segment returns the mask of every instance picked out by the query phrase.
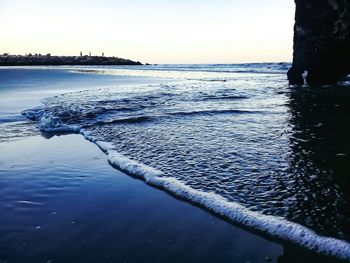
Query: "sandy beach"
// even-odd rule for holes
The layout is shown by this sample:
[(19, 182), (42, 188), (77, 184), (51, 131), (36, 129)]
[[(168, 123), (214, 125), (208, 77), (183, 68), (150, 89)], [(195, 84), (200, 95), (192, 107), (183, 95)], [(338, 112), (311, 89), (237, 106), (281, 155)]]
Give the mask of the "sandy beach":
[(350, 263), (350, 0), (238, 1), (132, 1), (110, 0), (90, 1), (0, 0), (0, 47), (0, 263), (269, 263)]
[(159, 190), (149, 187), (141, 181), (133, 179), (109, 166), (103, 153), (94, 145), (86, 141), (79, 135), (70, 135), (57, 137), (47, 140), (39, 135), (1, 144), (2, 152), (10, 153), (1, 157), (1, 174), (0, 183), (2, 191), (0, 230), (0, 259), (4, 262), (138, 262), (142, 260), (156, 262), (257, 262), (276, 261), (283, 252), (282, 246), (271, 242), (233, 226), (197, 208), (176, 199)]
[(319, 256), (297, 246), (266, 236), (257, 235), (247, 228), (226, 222), (203, 209), (169, 195), (113, 168), (108, 164), (106, 155), (94, 144), (84, 139), (83, 135), (75, 134), (53, 136), (49, 134), (41, 134), (35, 126), (35, 122), (27, 120), (21, 113), (25, 109), (37, 106), (45, 98), (76, 91), (122, 87), (126, 85), (155, 85), (159, 83), (173, 83), (175, 80), (158, 78), (74, 73), (59, 69), (2, 69), (0, 73), (2, 79), (0, 93), (2, 100), (1, 106), (0, 141), (1, 152), (0, 159), (0, 262), (210, 262), (309, 262), (314, 259), (323, 262), (335, 262), (335, 259)]
[[(0, 172), (1, 200), (0, 237), (0, 262), (100, 262), (140, 262), (140, 259), (155, 262), (225, 262), (229, 260), (259, 261), (263, 262), (267, 259), (276, 260), (282, 253), (282, 247), (257, 236), (239, 229), (201, 210), (174, 198), (159, 190), (154, 189), (114, 169), (108, 164), (105, 154), (95, 145), (87, 141), (80, 135), (66, 135), (45, 139), (35, 127), (35, 123), (27, 123), (29, 132), (14, 138), (4, 138), (1, 143)], [(48, 81), (42, 71), (36, 72), (28, 68), (28, 77), (20, 80), (11, 77), (11, 73), (15, 75), (17, 70), (8, 70), (5, 75), (9, 80), (9, 85), (1, 90), (3, 96), (2, 113), (9, 112), (11, 116), (25, 122), (20, 116), (21, 110), (38, 105), (43, 98), (74, 90), (104, 85), (146, 83), (157, 82), (157, 79), (138, 79), (134, 77), (108, 77), (95, 75), (69, 74), (62, 72), (47, 72), (56, 76)], [(6, 135), (4, 123), (2, 137)], [(8, 92), (14, 85), (17, 90)]]

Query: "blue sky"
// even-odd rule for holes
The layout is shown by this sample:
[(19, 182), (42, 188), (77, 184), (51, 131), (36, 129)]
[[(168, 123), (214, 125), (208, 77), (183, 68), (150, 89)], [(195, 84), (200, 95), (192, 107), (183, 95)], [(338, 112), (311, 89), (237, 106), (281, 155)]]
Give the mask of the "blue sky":
[(247, 62), (276, 61), (291, 61), (292, 55), (294, 8), (294, 0), (222, 0), (210, 1), (206, 0), (148, 1), (134, 0), (124, 1), (100, 0), (96, 1), (68, 0), (55, 1), (51, 0), (0, 0), (0, 29), (1, 35), (0, 52), (21, 53), (50, 53), (55, 54), (78, 55), (80, 51), (100, 55), (103, 51), (106, 55), (124, 57), (151, 63), (224, 63)]

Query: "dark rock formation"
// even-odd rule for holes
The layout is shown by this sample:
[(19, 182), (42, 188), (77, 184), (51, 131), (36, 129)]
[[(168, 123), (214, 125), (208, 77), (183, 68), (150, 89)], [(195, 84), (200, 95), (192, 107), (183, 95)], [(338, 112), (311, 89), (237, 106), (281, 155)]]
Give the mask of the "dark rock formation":
[(295, 0), (296, 6), (296, 10), (294, 32), (294, 47), (293, 64), (288, 73), (288, 77), (290, 84), (304, 84), (304, 80), (302, 75), (306, 72), (306, 82), (311, 85), (324, 84), (333, 84), (345, 77), (350, 73), (350, 0)]
[(38, 54), (32, 55), (30, 54), (25, 56), (17, 55), (10, 55), (6, 53), (0, 56), (0, 66), (34, 66), (53, 65), (142, 65), (139, 61), (136, 62), (131, 60), (113, 57), (95, 56), (51, 56), (50, 54), (44, 55)]

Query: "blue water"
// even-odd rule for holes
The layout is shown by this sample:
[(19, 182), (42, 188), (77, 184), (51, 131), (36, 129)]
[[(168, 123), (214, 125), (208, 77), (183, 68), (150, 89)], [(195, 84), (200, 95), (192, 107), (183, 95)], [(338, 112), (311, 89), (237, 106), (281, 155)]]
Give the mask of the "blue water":
[(189, 204), (177, 200), (158, 190), (145, 186), (142, 182), (131, 178), (109, 166), (103, 153), (94, 145), (84, 140), (83, 136), (73, 135), (54, 137), (47, 141), (38, 134), (1, 143), (0, 168), (0, 262), (24, 263), (51, 262), (82, 262), (86, 263), (105, 262), (174, 262), (238, 262), (242, 261), (261, 262), (267, 257), (274, 261), (283, 253), (283, 247), (241, 230)]
[[(350, 196), (348, 175), (350, 160), (350, 104), (350, 88), (346, 85), (327, 87), (288, 87), (286, 72), (290, 65), (286, 63), (262, 63), (258, 64), (219, 65), (162, 65), (135, 67), (66, 67), (61, 70), (90, 78), (101, 76), (122, 76), (164, 78), (157, 83), (111, 86), (107, 85), (89, 89), (81, 89), (46, 98), (40, 106), (22, 112), (25, 116), (34, 121), (38, 129), (47, 137), (64, 133), (82, 133), (89, 140), (106, 145), (123, 156), (148, 168), (158, 171), (157, 176), (170, 182), (174, 179), (197, 193), (208, 193), (214, 196), (213, 207), (217, 197), (252, 211), (257, 215), (270, 216), (297, 223), (314, 231), (317, 235), (345, 240), (345, 254), (349, 252), (350, 228)], [(126, 169), (131, 175), (138, 176), (141, 169)], [(118, 160), (117, 168), (124, 169)], [(336, 252), (336, 247), (326, 247)], [(239, 223), (245, 224), (244, 218)], [(171, 191), (176, 195), (176, 189)]]

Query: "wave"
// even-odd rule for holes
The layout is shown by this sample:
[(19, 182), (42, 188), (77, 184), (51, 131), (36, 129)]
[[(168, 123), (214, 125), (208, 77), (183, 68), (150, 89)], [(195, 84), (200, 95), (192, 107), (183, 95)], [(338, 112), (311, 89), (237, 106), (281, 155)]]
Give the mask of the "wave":
[(115, 168), (140, 179), (144, 181), (151, 186), (162, 189), (176, 196), (194, 204), (203, 207), (216, 214), (232, 222), (243, 225), (251, 229), (268, 235), (283, 241), (291, 242), (300, 246), (324, 255), (331, 256), (344, 260), (350, 260), (350, 243), (339, 239), (321, 236), (310, 229), (306, 227), (277, 216), (266, 215), (255, 211), (252, 211), (237, 203), (229, 201), (221, 196), (211, 192), (205, 192), (194, 189), (175, 178), (168, 177), (164, 176), (163, 172), (154, 168), (130, 159), (116, 151), (113, 145), (107, 142), (102, 141), (98, 141), (87, 131), (81, 130), (81, 134), (88, 140), (94, 143), (103, 151), (107, 154), (109, 163)]
[(179, 116), (184, 116), (203, 115), (211, 115), (230, 114), (261, 114), (265, 112), (265, 111), (246, 110), (230, 109), (225, 109), (221, 110), (208, 110), (188, 111), (180, 111), (169, 113), (170, 115)]
[(244, 99), (248, 99), (248, 97), (246, 96), (239, 96), (231, 95), (233, 96), (227, 95), (229, 96), (204, 96), (200, 99), (203, 100), (233, 100)]
[(12, 115), (10, 116), (0, 116), (0, 124), (13, 123), (23, 121), (27, 119), (22, 115)]
[(226, 73), (255, 73), (257, 74), (262, 73), (281, 74), (285, 74), (287, 70), (291, 67), (291, 63), (286, 63), (282, 62), (280, 63), (252, 63), (230, 64), (180, 64), (176, 65), (172, 64), (164, 64), (141, 66), (130, 66), (106, 67), (94, 66), (78, 67), (69, 67), (72, 69), (84, 73), (100, 73), (104, 74), (113, 69), (134, 70), (152, 71), (154, 70), (163, 72), (166, 71), (189, 72), (203, 72)]
[(36, 126), (41, 132), (46, 133), (79, 133), (81, 129), (86, 128), (97, 126), (101, 126), (113, 124), (126, 124), (141, 123), (155, 121), (162, 119), (166, 119), (172, 117), (200, 116), (211, 116), (229, 114), (267, 114), (265, 113), (273, 114), (273, 112), (263, 111), (246, 110), (230, 109), (222, 110), (208, 110), (186, 111), (174, 111), (165, 113), (161, 115), (153, 115), (133, 116), (129, 116), (114, 118), (98, 120), (86, 120), (86, 122), (81, 121), (81, 124), (66, 124), (61, 120), (59, 116), (54, 116), (50, 114), (44, 114), (40, 113), (36, 115), (30, 111), (24, 111), (21, 113), (29, 119), (37, 122)]
[(23, 111), (21, 114), (25, 116), (29, 119), (37, 122), (36, 126), (41, 132), (50, 133), (79, 133), (83, 126), (81, 125), (70, 125), (63, 123), (61, 119), (58, 117), (51, 114), (45, 114), (45, 112), (39, 108), (35, 108), (37, 109)]
[[(60, 106), (55, 106), (50, 109), (40, 107), (23, 111), (22, 114), (29, 119), (37, 122), (37, 128), (41, 131), (47, 133), (79, 133), (80, 129), (96, 126), (101, 126), (111, 124), (127, 124), (147, 122), (174, 117), (199, 116), (209, 116), (231, 114), (260, 114), (273, 113), (265, 110), (251, 110), (229, 109), (213, 109), (205, 110), (201, 109), (195, 110), (194, 109), (181, 111), (182, 110), (169, 110), (165, 109), (157, 113), (155, 112), (148, 115), (144, 113), (139, 115), (131, 115), (109, 116), (108, 113), (129, 112), (137, 111), (137, 109), (132, 110), (129, 108), (122, 107), (117, 109), (98, 109), (94, 112), (82, 109), (74, 110), (72, 108)], [(138, 105), (140, 108), (142, 105)]]
[(157, 116), (132, 116), (134, 117), (129, 117), (121, 118), (106, 120), (97, 121), (94, 123), (90, 125), (86, 125), (82, 127), (86, 128), (85, 127), (106, 125), (107, 124), (114, 124), (120, 123), (118, 124), (127, 123), (138, 123), (145, 122), (153, 120), (157, 118)]
[(166, 65), (166, 64), (142, 66), (117, 66), (119, 67), (107, 66), (102, 67), (96, 66), (75, 67), (73, 66), (63, 68), (74, 73), (111, 75), (126, 76), (135, 76), (152, 77), (172, 79), (200, 80), (205, 81), (221, 81), (225, 82), (232, 77), (235, 78), (240, 75), (261, 75), (278, 76), (285, 75), (290, 65), (289, 63), (250, 63), (246, 64), (225, 64), (207, 65), (203, 64), (183, 65)]
[[(304, 217), (290, 216), (284, 212), (288, 211), (293, 215), (298, 213), (299, 209), (288, 209), (300, 192), (289, 191), (294, 187), (295, 180), (288, 180), (290, 174), (284, 171), (289, 168), (288, 162), (289, 136), (281, 136), (281, 132), (289, 133), (287, 108), (284, 108), (287, 97), (275, 83), (271, 89), (269, 79), (255, 78), (250, 82), (222, 83), (181, 82), (177, 84), (135, 88), (123, 90), (115, 89), (106, 89), (66, 94), (45, 100), (43, 106), (22, 112), (26, 117), (37, 122), (37, 127), (44, 133), (81, 133), (84, 137), (97, 145), (107, 154), (110, 164), (116, 168), (141, 179), (153, 186), (164, 190), (178, 197), (205, 208), (220, 216), (282, 240), (291, 242), (318, 252), (344, 259), (350, 259), (350, 245), (341, 234), (334, 238), (324, 237), (338, 232), (334, 232), (333, 221), (327, 222), (326, 226), (331, 225), (331, 232), (323, 231), (323, 225), (307, 224)], [(255, 182), (259, 182), (260, 188), (254, 192)], [(303, 196), (309, 188), (299, 188)], [(183, 156), (188, 157), (189, 162), (182, 160)], [(316, 210), (318, 206), (311, 209), (310, 213)], [(253, 211), (257, 205), (259, 212)], [(318, 220), (317, 213), (313, 219)], [(319, 232), (313, 232), (309, 227)]]

